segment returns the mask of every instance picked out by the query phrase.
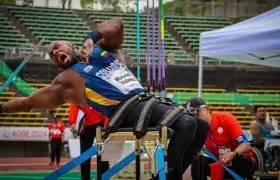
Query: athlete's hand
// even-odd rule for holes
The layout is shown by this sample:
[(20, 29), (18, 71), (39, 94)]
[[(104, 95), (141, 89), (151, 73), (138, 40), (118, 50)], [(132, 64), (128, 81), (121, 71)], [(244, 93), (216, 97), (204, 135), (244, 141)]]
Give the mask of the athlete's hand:
[(88, 38), (90, 39), (86, 39), (83, 44), (83, 45), (80, 51), (81, 53), (81, 57), (80, 59), (84, 62), (86, 63), (87, 62), (90, 55), (91, 54), (94, 43), (92, 39)]
[(71, 132), (73, 132), (77, 131), (76, 126), (76, 124), (72, 124), (70, 130), (71, 128)]
[(222, 158), (222, 160), (224, 164), (228, 164), (231, 163), (234, 158), (234, 152), (230, 152), (225, 154), (224, 154)]
[(76, 124), (72, 124), (70, 128), (70, 130), (72, 133), (74, 137), (78, 134), (77, 133)]

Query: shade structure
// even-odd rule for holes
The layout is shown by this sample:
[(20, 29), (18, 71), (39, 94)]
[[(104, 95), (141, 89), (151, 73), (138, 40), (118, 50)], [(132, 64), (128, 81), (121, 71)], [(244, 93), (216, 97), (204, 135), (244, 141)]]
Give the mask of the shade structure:
[[(276, 7), (276, 8), (252, 18), (223, 28), (211, 31), (201, 33), (200, 38), (200, 45), (199, 52), (200, 60), (202, 62), (202, 57), (207, 57), (225, 61), (238, 62), (276, 67), (280, 67), (280, 7)], [(201, 96), (202, 78), (202, 72), (203, 66), (200, 61), (199, 66), (199, 96)]]

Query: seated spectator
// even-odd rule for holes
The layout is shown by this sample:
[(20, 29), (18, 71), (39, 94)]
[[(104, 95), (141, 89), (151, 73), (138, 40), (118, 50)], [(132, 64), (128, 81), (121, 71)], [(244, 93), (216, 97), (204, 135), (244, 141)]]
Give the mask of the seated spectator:
[(251, 133), (253, 137), (253, 142), (259, 147), (263, 150), (264, 146), (265, 138), (266, 136), (271, 135), (271, 131), (274, 129), (272, 125), (268, 122), (266, 122), (266, 111), (265, 107), (261, 106), (254, 106), (255, 120), (251, 122), (250, 127)]
[[(251, 122), (250, 126), (250, 130), (253, 137), (253, 141), (255, 145), (262, 153), (265, 159), (269, 159), (268, 158), (269, 153), (275, 154), (273, 153), (278, 150), (276, 149), (278, 148), (272, 148), (272, 152), (267, 153), (268, 152), (264, 152), (264, 149), (265, 137), (271, 135), (271, 131), (275, 130), (274, 129), (274, 127), (268, 122), (266, 122), (266, 110), (264, 106), (254, 106), (255, 120)], [(273, 165), (273, 169), (276, 170), (278, 170), (280, 166), (280, 160), (276, 160), (278, 161)]]
[[(255, 158), (251, 149), (250, 144), (247, 139), (243, 132), (242, 128), (237, 120), (232, 114), (225, 112), (211, 112), (209, 108), (203, 99), (199, 98), (191, 98), (186, 104), (185, 108), (193, 108), (196, 112), (199, 117), (207, 122), (210, 126), (209, 132), (205, 144), (206, 148), (221, 161), (226, 165), (232, 170), (240, 176), (249, 180), (253, 179), (253, 175), (255, 171), (256, 164)], [(207, 180), (207, 176), (211, 176), (211, 166), (215, 161), (208, 157), (200, 155), (195, 159), (193, 161), (191, 167), (191, 175), (194, 180), (203, 179)], [(224, 171), (222, 179), (232, 178), (228, 172)]]

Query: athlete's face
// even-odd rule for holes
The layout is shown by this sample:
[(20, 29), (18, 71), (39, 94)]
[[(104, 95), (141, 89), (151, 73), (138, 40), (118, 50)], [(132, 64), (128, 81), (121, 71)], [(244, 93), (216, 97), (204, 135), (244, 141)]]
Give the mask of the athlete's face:
[(256, 118), (260, 120), (265, 120), (266, 118), (266, 109), (264, 107), (260, 107), (258, 108), (257, 109), (256, 114)]
[(73, 50), (74, 50), (70, 42), (66, 41), (55, 41), (50, 44), (48, 49), (48, 53), (50, 57), (56, 65), (62, 68), (66, 69), (70, 67), (73, 63), (72, 61), (74, 61), (73, 54)]

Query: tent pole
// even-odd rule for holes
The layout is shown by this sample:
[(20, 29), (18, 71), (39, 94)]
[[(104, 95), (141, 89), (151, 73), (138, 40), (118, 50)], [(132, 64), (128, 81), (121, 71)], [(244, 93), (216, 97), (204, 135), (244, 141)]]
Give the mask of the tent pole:
[(202, 87), (203, 73), (203, 57), (201, 56), (199, 56), (199, 67), (198, 82), (198, 97), (202, 98)]

